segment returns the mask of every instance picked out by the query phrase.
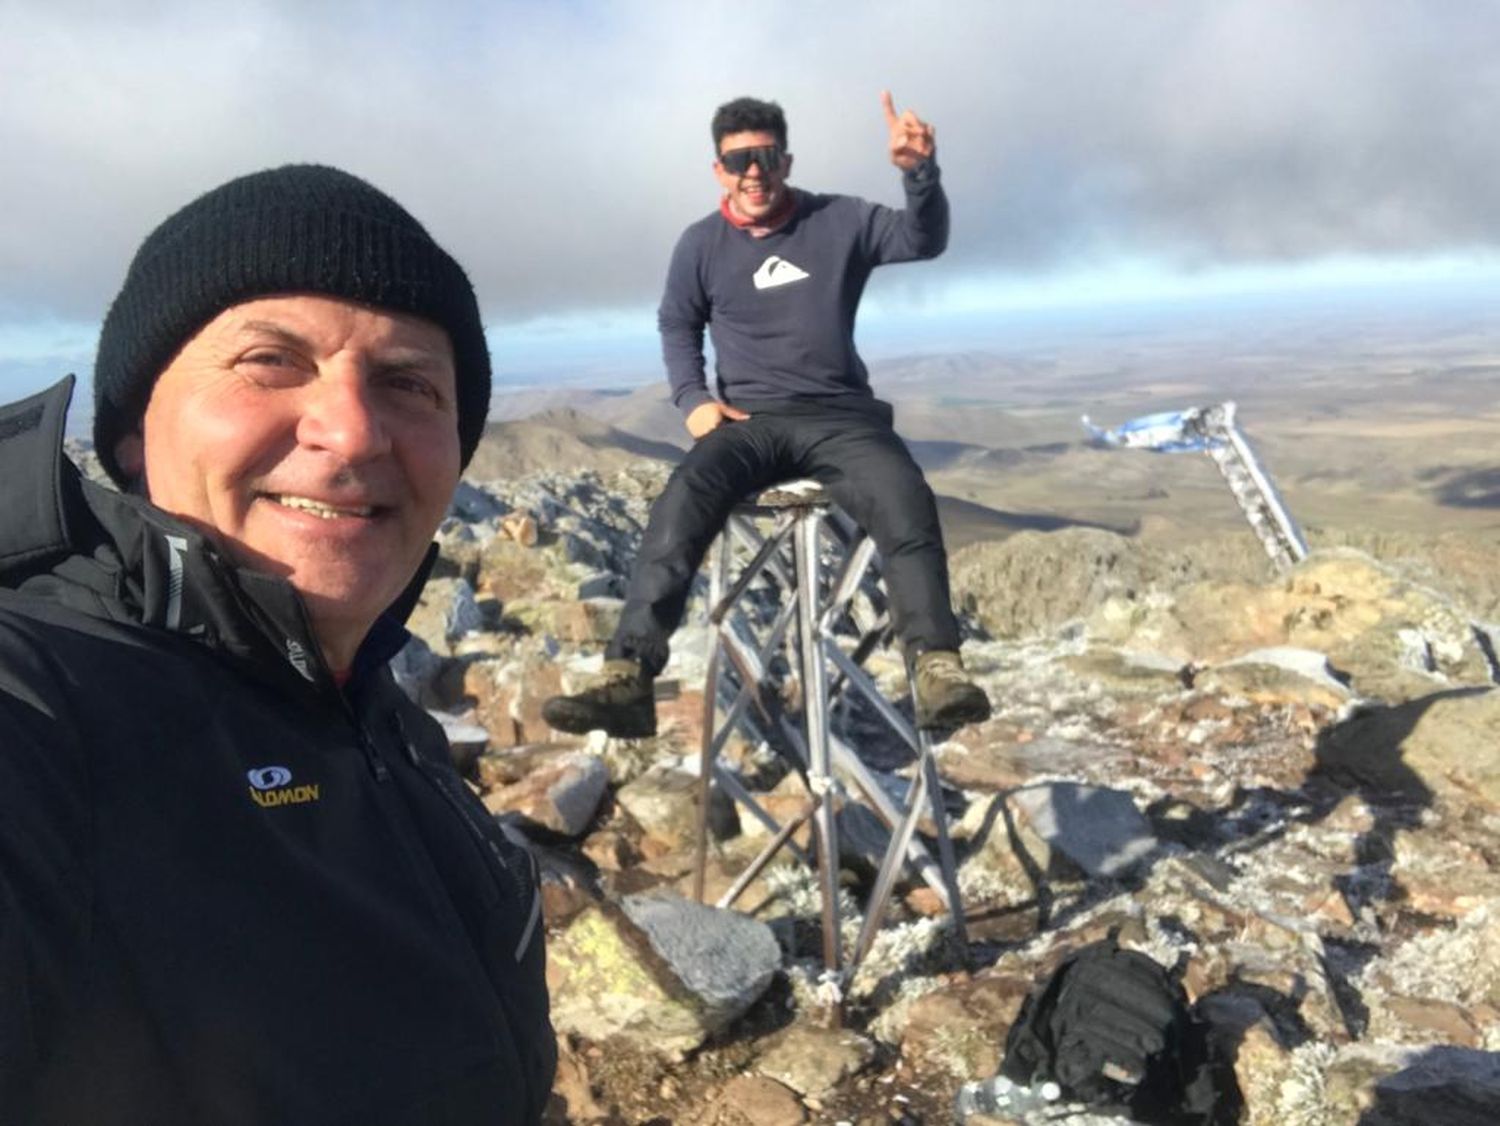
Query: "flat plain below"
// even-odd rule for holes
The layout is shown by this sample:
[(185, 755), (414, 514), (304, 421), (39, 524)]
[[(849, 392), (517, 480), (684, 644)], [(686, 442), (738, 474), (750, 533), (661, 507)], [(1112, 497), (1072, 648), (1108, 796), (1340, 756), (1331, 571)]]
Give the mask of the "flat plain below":
[[(939, 494), (952, 547), (1019, 531), (1087, 523), (1154, 540), (1189, 541), (1247, 528), (1212, 462), (1200, 453), (1160, 454), (1089, 446), (1080, 417), (1108, 426), (1158, 411), (1235, 401), (1240, 425), (1295, 517), (1314, 538), (1460, 534), (1500, 545), (1500, 324), (1483, 294), (1448, 294), (1426, 300), (1386, 298), (1289, 305), (1284, 301), (1123, 310), (989, 324), (984, 344), (952, 349), (931, 331), (917, 350), (871, 356), (871, 385), (897, 408), (897, 424)], [(670, 457), (687, 443), (662, 381), (626, 390), (571, 392), (562, 412), (554, 391), (543, 405), (554, 410), (517, 422), (534, 399), (525, 392), (499, 396), (492, 431), (515, 447), (556, 443), (563, 431), (613, 466), (622, 455)], [(568, 468), (578, 468), (578, 449), (569, 446)]]

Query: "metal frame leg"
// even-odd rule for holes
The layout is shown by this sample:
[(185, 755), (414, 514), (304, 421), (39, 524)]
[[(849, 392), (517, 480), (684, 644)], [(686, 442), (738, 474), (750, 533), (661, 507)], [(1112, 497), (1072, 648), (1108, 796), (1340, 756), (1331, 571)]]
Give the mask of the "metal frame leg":
[(802, 670), (802, 702), (808, 752), (808, 782), (814, 797), (820, 800), (814, 819), (823, 907), (823, 948), (825, 971), (838, 974), (842, 965), (838, 892), (838, 850), (834, 785), (830, 769), (826, 708), (827, 677), (822, 655), (817, 618), (820, 584), (819, 532), (822, 515), (816, 508), (800, 511), (794, 534), (799, 620), (798, 636)]
[[(701, 736), (694, 878), (694, 900), (702, 903), (705, 889), (710, 791), (718, 745), (715, 734), (722, 648), (718, 635), (715, 631), (710, 638), (710, 650), (705, 680)], [(730, 545), (721, 535), (711, 567), (709, 603), (716, 608), (721, 600), (729, 569)]]
[[(918, 730), (881, 695), (862, 663), (889, 634), (888, 617), (870, 624), (855, 620), (854, 597), (878, 581), (873, 545), (839, 511), (823, 503), (751, 510), (754, 517), (775, 516), (774, 527), (765, 535), (744, 513), (732, 516), (720, 538), (711, 571), (710, 619), (714, 626), (705, 690), (695, 894), (703, 899), (707, 845), (707, 801), (715, 782), (771, 830), (772, 838), (717, 903), (729, 906), (784, 847), (808, 859), (791, 839), (798, 828), (811, 820), (821, 892), (824, 972), (822, 989), (837, 1023), (845, 976), (869, 953), (903, 869), (909, 866), (942, 897), (952, 920), (954, 938), (967, 963), (967, 931), (940, 782), (928, 732)], [(841, 799), (866, 801), (892, 832), (852, 956), (845, 967), (840, 921), (837, 811)], [(734, 773), (716, 759), (733, 728), (778, 732), (787, 742), (812, 796), (804, 809), (781, 825), (756, 803)], [(917, 754), (914, 780), (904, 803), (893, 799), (859, 755), (830, 729), (831, 691), (843, 698), (855, 691), (871, 702), (880, 716)], [(770, 669), (783, 646), (801, 681), (801, 724), (785, 711)], [(741, 600), (761, 573), (788, 594), (767, 629)], [(936, 827), (935, 851), (916, 835), (917, 825), (929, 811)], [(857, 627), (855, 652), (846, 653), (838, 638), (847, 623)], [(737, 550), (750, 561), (731, 579), (731, 561)], [(824, 591), (824, 550), (837, 560)], [(835, 773), (854, 787), (846, 795)]]
[(940, 868), (947, 893), (946, 898), (952, 922), (954, 939), (963, 964), (967, 967), (970, 962), (970, 949), (967, 934), (966, 917), (958, 884), (955, 853), (942, 800), (941, 782), (931, 748), (930, 738), (925, 730), (918, 733), (922, 743), (921, 770), (927, 780), (927, 792), (931, 807), (937, 838)]

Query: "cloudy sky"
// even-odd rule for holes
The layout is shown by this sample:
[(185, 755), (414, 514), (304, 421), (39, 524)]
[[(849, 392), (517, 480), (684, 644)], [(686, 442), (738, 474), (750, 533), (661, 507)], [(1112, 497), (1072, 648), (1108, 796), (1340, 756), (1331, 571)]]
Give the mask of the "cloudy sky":
[(899, 202), (898, 176), (887, 162), (878, 96), (882, 88), (933, 122), (956, 220), (952, 246), (941, 262), (886, 272), (871, 295), (874, 314), (1127, 299), (1133, 295), (1286, 285), (1407, 284), (1458, 278), (1494, 286), (1500, 270), (1500, 6), (1488, 0), (928, 0), (770, 0), (729, 5), (701, 0), (554, 0), (429, 3), (0, 0), (0, 393), (40, 385), (71, 366), (85, 375), (99, 321), (141, 236), (179, 204), (235, 174), (288, 161), (331, 162), (369, 178), (405, 203), (472, 273), (504, 372), (583, 341), (648, 340), (666, 259), (679, 230), (715, 203), (707, 122), (715, 104), (744, 92), (780, 100), (790, 120), (797, 184)]

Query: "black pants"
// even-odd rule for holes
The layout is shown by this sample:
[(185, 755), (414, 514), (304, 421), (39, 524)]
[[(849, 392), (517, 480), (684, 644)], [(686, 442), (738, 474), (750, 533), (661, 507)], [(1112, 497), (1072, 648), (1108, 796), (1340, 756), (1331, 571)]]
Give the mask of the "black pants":
[(765, 487), (792, 479), (813, 478), (872, 537), (881, 555), (896, 631), (909, 653), (959, 648), (959, 631), (951, 608), (946, 557), (934, 497), (921, 471), (890, 424), (890, 407), (875, 400), (860, 400), (847, 406), (799, 403), (749, 404), (750, 420), (724, 423), (695, 443), (652, 507), (618, 629), (606, 655), (636, 659), (652, 677), (667, 664), (670, 637), (680, 623), (695, 573), (734, 506)]

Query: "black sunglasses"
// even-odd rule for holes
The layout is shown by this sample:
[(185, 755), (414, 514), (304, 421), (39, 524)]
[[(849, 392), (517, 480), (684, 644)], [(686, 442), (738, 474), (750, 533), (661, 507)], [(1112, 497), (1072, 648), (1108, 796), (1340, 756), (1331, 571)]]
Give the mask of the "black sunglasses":
[(745, 175), (753, 162), (759, 166), (763, 175), (770, 175), (779, 170), (785, 155), (779, 144), (737, 149), (722, 153), (719, 158), (720, 163), (727, 172), (736, 175)]

